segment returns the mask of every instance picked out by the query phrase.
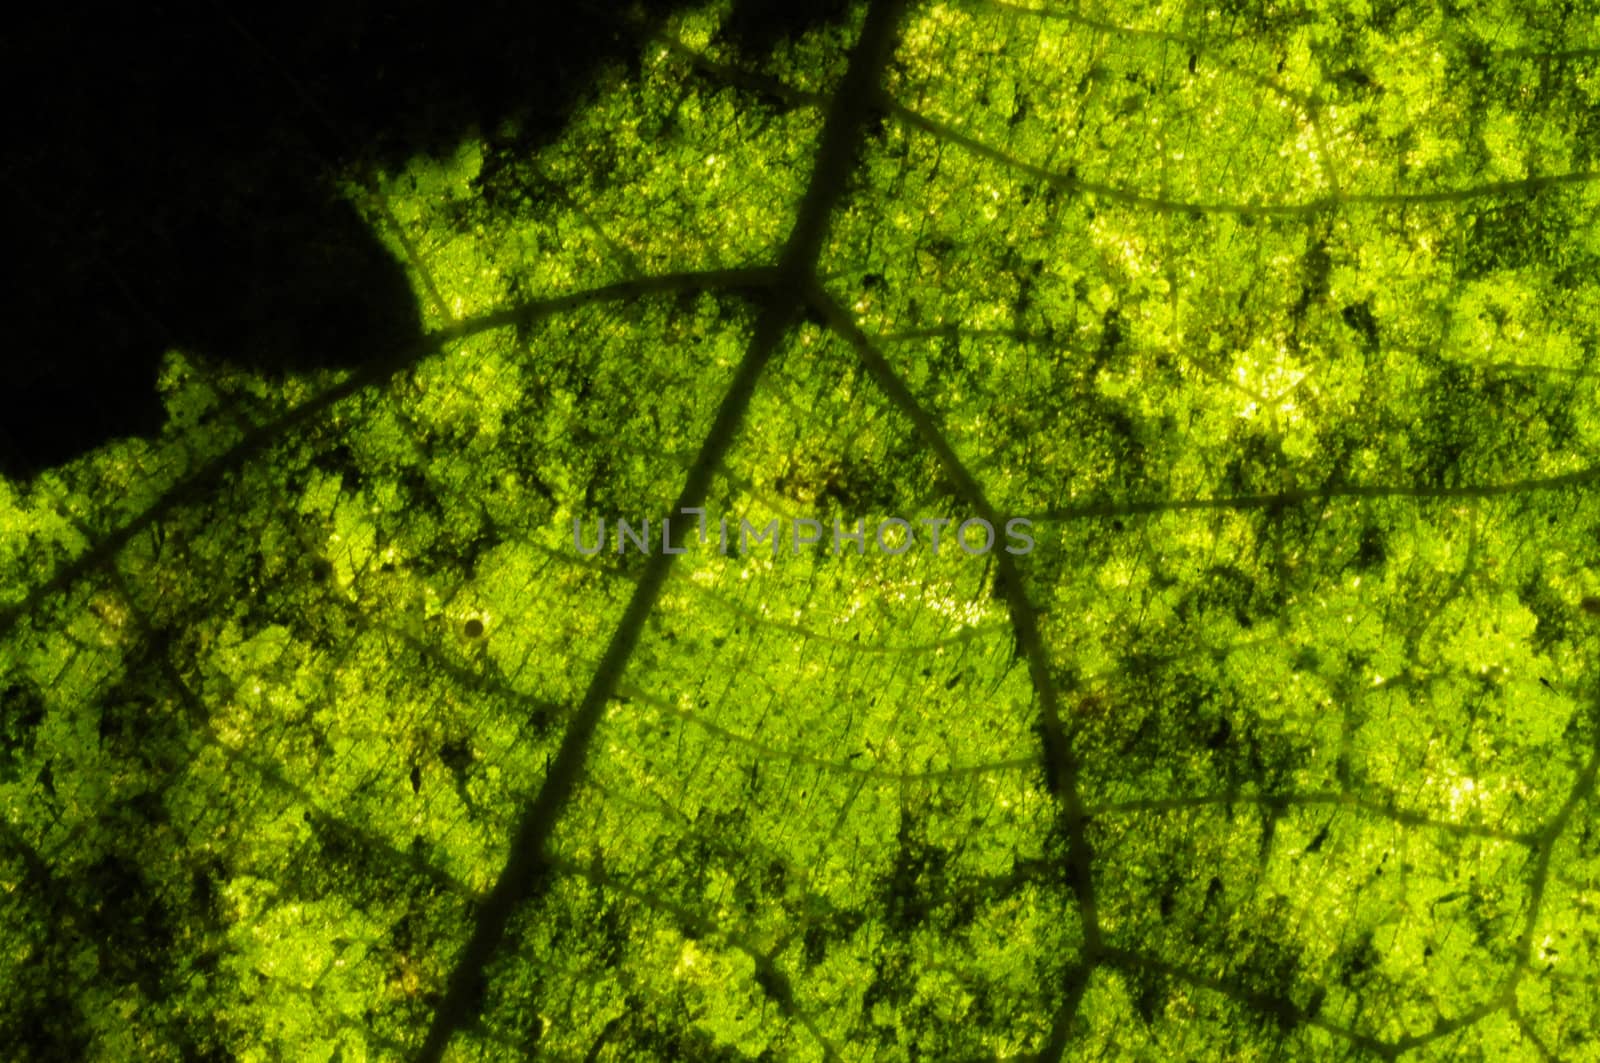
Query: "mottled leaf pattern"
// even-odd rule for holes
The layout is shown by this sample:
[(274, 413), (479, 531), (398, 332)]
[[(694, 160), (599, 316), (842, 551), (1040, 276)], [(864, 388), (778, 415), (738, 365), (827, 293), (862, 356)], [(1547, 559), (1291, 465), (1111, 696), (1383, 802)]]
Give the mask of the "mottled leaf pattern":
[[(1582, 5), (896, 3), (874, 0), (754, 61), (720, 43), (720, 9), (676, 17), (630, 70), (611, 70), (554, 145), (531, 156), (477, 138), (350, 193), (412, 275), (429, 338), (382, 365), (269, 380), (171, 352), (163, 379), (169, 425), (159, 439), (119, 441), (27, 485), (0, 483), (0, 838), (8, 1059), (1596, 1059), (1600, 626), (1600, 416), (1593, 376), (1600, 322), (1600, 22)], [(799, 551), (660, 550), (659, 519), (688, 506), (731, 521), (825, 522), (824, 542)], [(1033, 552), (930, 550), (921, 517), (1032, 519)], [(575, 551), (572, 523), (651, 519), (653, 551)], [(894, 515), (913, 522), (918, 544), (895, 557), (871, 544), (871, 528)], [(868, 527), (867, 550), (833, 549), (832, 521)]]

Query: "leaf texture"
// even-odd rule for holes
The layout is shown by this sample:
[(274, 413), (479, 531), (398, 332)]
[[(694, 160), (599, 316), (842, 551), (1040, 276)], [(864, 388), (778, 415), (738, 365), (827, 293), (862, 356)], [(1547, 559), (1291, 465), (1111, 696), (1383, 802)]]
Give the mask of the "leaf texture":
[[(538, 151), (483, 135), (346, 189), (418, 292), (426, 334), (375, 363), (270, 376), (173, 349), (163, 368), (160, 437), (120, 440), (26, 483), (0, 480), (0, 922), (8, 971), (0, 1037), (17, 1059), (1596, 1059), (1600, 759), (1596, 359), (1600, 23), (1576, 5), (1100, 5), (869, 1), (756, 57), (727, 43), (722, 7), (673, 15)], [(779, 543), (719, 550), (720, 520), (779, 525)], [(613, 548), (617, 520), (650, 521), (650, 550)], [(873, 532), (898, 516), (915, 540), (895, 554)], [(1001, 528), (1029, 519), (1035, 549), (1008, 553)], [(988, 552), (956, 537), (969, 519), (998, 529)]]

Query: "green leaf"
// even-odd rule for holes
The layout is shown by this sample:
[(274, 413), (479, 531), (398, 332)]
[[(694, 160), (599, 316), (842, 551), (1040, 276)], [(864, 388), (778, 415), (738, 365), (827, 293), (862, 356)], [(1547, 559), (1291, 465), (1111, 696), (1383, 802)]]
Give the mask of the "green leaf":
[[(381, 366), (268, 378), (170, 353), (161, 438), (118, 441), (27, 484), (0, 481), (0, 931), (10, 974), (0, 1033), (16, 1058), (219, 1059), (1592, 1059), (1600, 998), (1599, 703), (1600, 465), (1596, 26), (1568, 9), (1353, 4), (1096, 7), (872, 1), (759, 57), (725, 43), (723, 7), (676, 16), (628, 68), (608, 71), (552, 144), (482, 135), (348, 189), (413, 278), (429, 339)], [(617, 521), (649, 525), (648, 549), (617, 549)], [(1032, 520), (1032, 551), (1004, 550), (1013, 517)], [(890, 517), (910, 523), (906, 551), (874, 535)]]

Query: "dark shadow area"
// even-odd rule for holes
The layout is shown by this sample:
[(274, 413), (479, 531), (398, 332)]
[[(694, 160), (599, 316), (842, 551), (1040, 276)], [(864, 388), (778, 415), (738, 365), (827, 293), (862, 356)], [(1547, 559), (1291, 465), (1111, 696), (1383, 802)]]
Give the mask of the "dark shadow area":
[[(556, 135), (603, 63), (636, 58), (639, 44), (681, 1), (609, 0), (562, 5), (491, 3), (472, 5), (291, 0), (279, 5), (233, 8), (201, 2), (107, 6), (29, 5), (12, 14), (0, 42), (0, 80), (10, 107), (3, 164), (4, 231), (16, 279), (4, 289), (9, 336), (0, 357), (0, 472), (24, 479), (122, 435), (156, 433), (164, 416), (154, 386), (161, 355), (169, 348), (270, 373), (360, 365), (406, 346), (420, 331), (419, 311), (404, 271), (334, 184), (338, 175), (398, 166), (416, 154), (445, 154), (474, 132), (514, 137), (532, 150)], [(753, 54), (844, 12), (844, 0), (746, 0), (727, 23), (736, 44)]]

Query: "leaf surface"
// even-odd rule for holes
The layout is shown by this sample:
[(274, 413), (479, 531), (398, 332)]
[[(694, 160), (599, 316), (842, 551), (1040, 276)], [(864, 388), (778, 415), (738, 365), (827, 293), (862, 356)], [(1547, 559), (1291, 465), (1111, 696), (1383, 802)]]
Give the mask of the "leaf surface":
[[(378, 364), (269, 378), (171, 351), (162, 378), (168, 425), (159, 438), (121, 440), (23, 485), (0, 480), (0, 910), (9, 974), (0, 1037), (17, 1058), (906, 1059), (1587, 1059), (1596, 1057), (1597, 687), (1596, 329), (1600, 330), (1597, 25), (1580, 13), (1356, 4), (1067, 7), (872, 1), (757, 58), (727, 44), (718, 8), (673, 17), (631, 70), (610, 69), (555, 143), (534, 152), (481, 136), (349, 191), (412, 278), (428, 333)], [(615, 549), (617, 520), (650, 521), (650, 550)], [(1003, 528), (1030, 519), (1035, 548), (1010, 554)], [(915, 539), (903, 552), (874, 531), (898, 516)], [(795, 547), (799, 520), (816, 520), (821, 540)], [(776, 519), (779, 541), (736, 545)]]

